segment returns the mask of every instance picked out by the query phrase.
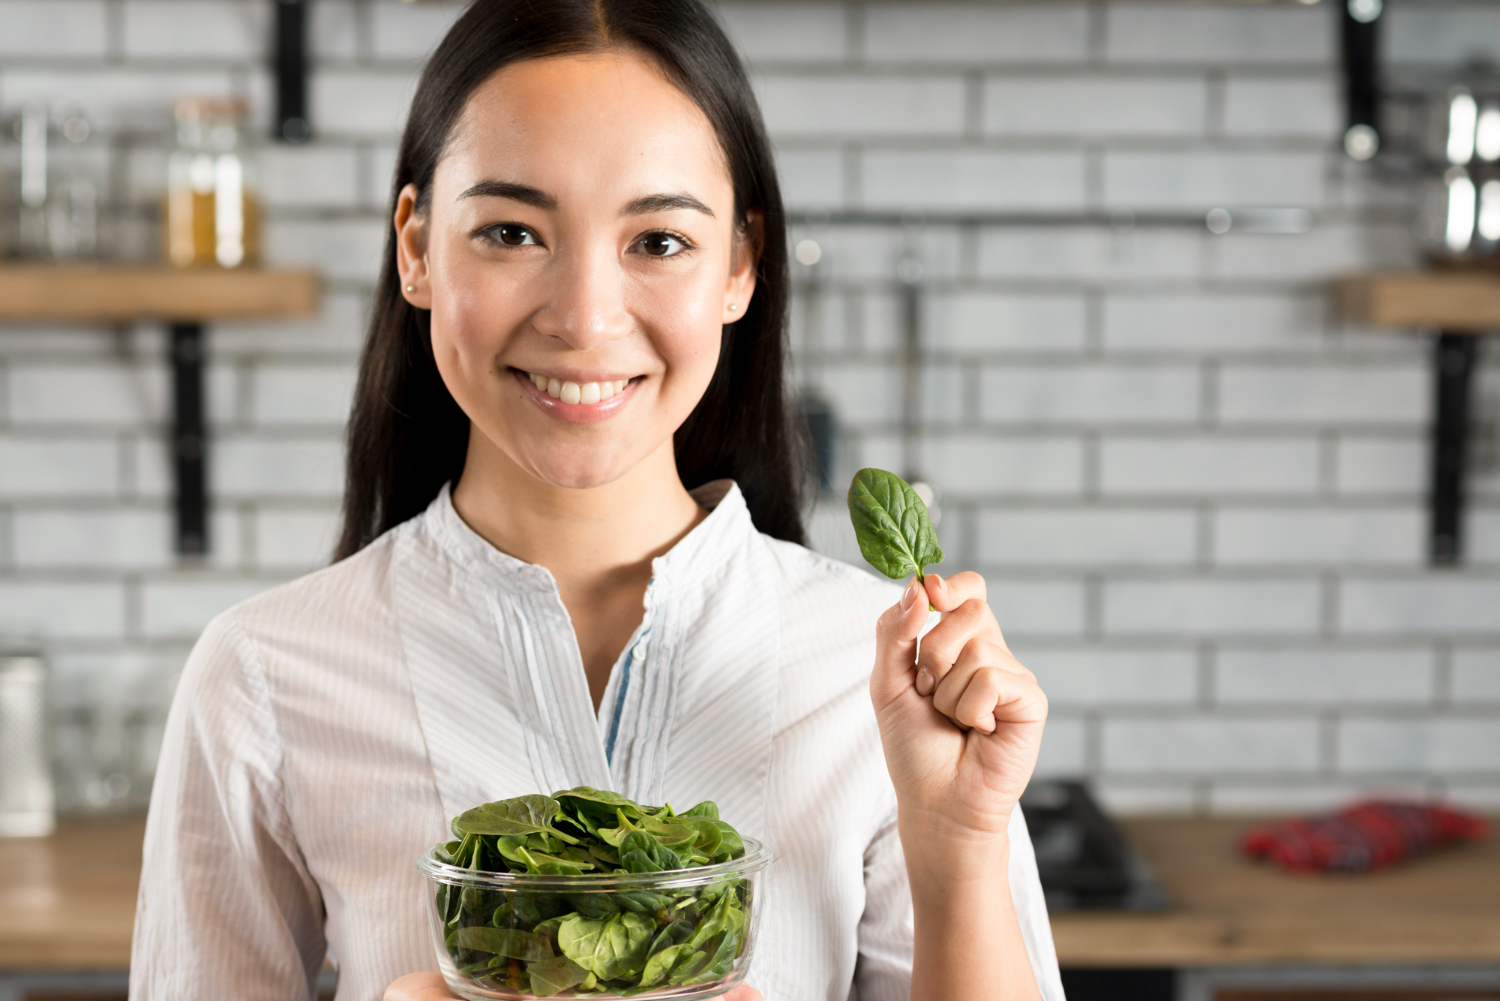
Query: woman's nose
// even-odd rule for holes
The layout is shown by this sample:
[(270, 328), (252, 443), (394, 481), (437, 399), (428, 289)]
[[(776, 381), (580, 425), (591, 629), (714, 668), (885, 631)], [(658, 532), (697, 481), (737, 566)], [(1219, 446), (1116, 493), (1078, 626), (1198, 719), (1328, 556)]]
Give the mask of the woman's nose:
[(581, 248), (559, 256), (552, 272), (550, 294), (547, 304), (534, 315), (533, 324), (540, 333), (563, 340), (573, 349), (583, 351), (628, 334), (634, 324), (625, 304), (625, 278), (617, 255), (609, 248), (591, 249)]

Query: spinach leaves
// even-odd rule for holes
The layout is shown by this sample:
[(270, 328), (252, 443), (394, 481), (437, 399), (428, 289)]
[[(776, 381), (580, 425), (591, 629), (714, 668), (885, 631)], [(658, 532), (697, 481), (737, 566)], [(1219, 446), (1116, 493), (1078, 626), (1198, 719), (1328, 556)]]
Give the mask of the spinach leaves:
[(910, 486), (899, 476), (881, 469), (865, 468), (855, 474), (848, 493), (848, 505), (861, 553), (870, 564), (890, 578), (900, 579), (914, 574), (919, 581), (924, 579), (924, 567), (942, 561), (944, 557), (929, 519), (926, 505)]
[[(439, 883), (434, 900), (447, 952), (460, 973), (479, 980), (486, 989), (533, 997), (640, 994), (666, 988), (710, 983), (728, 975), (744, 950), (752, 901), (749, 881), (733, 877), (718, 882), (681, 888), (589, 888), (586, 879), (548, 893)], [(679, 814), (669, 806), (645, 807), (610, 791), (579, 787), (548, 796), (532, 795), (481, 805), (452, 819), (453, 840), (435, 847), (432, 856), (447, 864), (476, 871), (561, 876), (644, 874), (683, 871), (744, 857), (744, 841), (709, 800)]]

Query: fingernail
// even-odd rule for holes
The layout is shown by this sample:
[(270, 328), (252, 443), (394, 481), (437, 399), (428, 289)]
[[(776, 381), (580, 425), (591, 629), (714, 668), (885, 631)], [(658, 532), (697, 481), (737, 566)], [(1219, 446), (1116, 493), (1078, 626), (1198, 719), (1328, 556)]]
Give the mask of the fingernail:
[(931, 672), (927, 668), (922, 668), (919, 672), (915, 684), (916, 689), (920, 696), (930, 696), (935, 688), (935, 681)]
[(901, 598), (900, 605), (903, 611), (908, 610), (914, 601), (919, 590), (919, 586), (914, 578), (908, 585)]
[(946, 581), (939, 575), (935, 573), (925, 575), (930, 579), (936, 582), (939, 590), (943, 590), (946, 589)]

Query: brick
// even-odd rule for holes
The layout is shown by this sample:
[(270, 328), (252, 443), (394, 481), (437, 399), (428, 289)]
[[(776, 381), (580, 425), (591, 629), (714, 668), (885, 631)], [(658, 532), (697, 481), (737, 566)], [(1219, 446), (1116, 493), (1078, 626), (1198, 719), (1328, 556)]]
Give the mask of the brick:
[(1087, 771), (1086, 750), (1086, 724), (1084, 720), (1053, 716), (1047, 722), (1033, 775), (1042, 778), (1065, 778), (1081, 776)]
[(1086, 346), (1087, 306), (1083, 296), (1008, 293), (975, 291), (926, 296), (923, 333), (927, 343), (933, 350), (990, 351), (1052, 351), (1075, 352)]
[(398, 149), (392, 144), (377, 143), (366, 146), (368, 187), (362, 194), (363, 203), (378, 210), (384, 218), (390, 218), (394, 203), (394, 182)]
[(1318, 756), (1318, 731), (1314, 719), (1251, 719), (1216, 717), (1104, 720), (1102, 738), (1104, 770), (1108, 773), (1149, 773), (1203, 775), (1225, 775), (1277, 772), (1290, 773), (1309, 772), (1316, 768)]
[(1104, 199), (1109, 206), (1207, 209), (1215, 207), (1280, 206), (1317, 206), (1323, 202), (1323, 154), (1315, 153), (1242, 151), (1159, 152), (1110, 151), (1104, 156)]
[(15, 560), (17, 566), (24, 569), (131, 569), (164, 567), (172, 561), (171, 520), (167, 510), (116, 509), (101, 510), (19, 510), (14, 514)]
[(1191, 510), (1145, 510), (1088, 507), (1071, 509), (1023, 510), (983, 510), (978, 517), (978, 551), (980, 559), (990, 566), (1062, 566), (1091, 568), (1115, 566), (1164, 566), (1191, 564), (1196, 548), (1195, 518)]
[(1343, 127), (1343, 114), (1338, 82), (1330, 75), (1311, 78), (1251, 78), (1230, 76), (1225, 85), (1224, 132), (1231, 136), (1304, 136), (1324, 138), (1338, 135)]
[(1376, 494), (1414, 496), (1424, 493), (1427, 488), (1427, 446), (1422, 438), (1413, 436), (1370, 438), (1341, 437), (1337, 442), (1335, 483), (1339, 493), (1347, 495)]
[(123, 40), (126, 58), (171, 58), (257, 60), (265, 58), (265, 42), (271, 26), (271, 10), (266, 4), (235, 0), (206, 3), (201, 0), (125, 0), (123, 7)]
[(1335, 57), (1333, 22), (1324, 9), (1244, 7), (1166, 3), (1118, 3), (1107, 6), (1106, 55), (1111, 62), (1191, 63), (1215, 66), (1225, 63), (1331, 63)]
[(417, 70), (388, 70), (384, 71), (333, 69), (315, 69), (310, 78), (310, 99), (313, 126), (320, 136), (351, 136), (393, 139), (399, 136), (406, 119), (417, 82)]
[(1304, 635), (1316, 632), (1320, 621), (1320, 589), (1315, 581), (1301, 578), (1271, 579), (1204, 578), (1149, 580), (1111, 580), (1105, 582), (1103, 623), (1106, 635), (1175, 635), (1182, 636), (1267, 635)]
[(352, 208), (359, 204), (357, 150), (347, 146), (333, 146), (313, 142), (303, 145), (268, 144), (257, 151), (260, 164), (261, 192), (266, 206), (272, 210), (280, 208)]
[(1406, 227), (1371, 224), (1319, 224), (1303, 235), (1278, 235), (1229, 232), (1212, 240), (1208, 271), (1212, 277), (1234, 279), (1276, 279), (1296, 282), (1305, 286), (1323, 282), (1344, 274), (1370, 270), (1400, 270), (1417, 267), (1417, 261), (1409, 231)]
[(425, 59), (436, 47), (456, 19), (463, 13), (464, 5), (451, 0), (447, 2), (422, 4), (400, 3), (393, 0), (378, 0), (370, 5), (372, 46), (376, 57), (392, 59)]
[(355, 0), (319, 0), (309, 6), (308, 37), (309, 50), (317, 60), (353, 59), (356, 55), (357, 39)]
[(270, 353), (280, 357), (304, 353), (357, 355), (366, 333), (369, 296), (363, 293), (343, 292), (325, 289), (320, 297), (318, 313), (313, 317), (263, 320), (216, 321), (212, 328), (212, 348), (219, 357), (238, 354), (264, 355)]
[(3, 75), (4, 98), (8, 107), (32, 100), (52, 101), (62, 94), (78, 105), (93, 125), (107, 132), (130, 127), (162, 132), (169, 128), (172, 104), (177, 96), (184, 94), (227, 96), (233, 92), (228, 67), (217, 70), (174, 70), (113, 66), (93, 66), (87, 64), (66, 69), (7, 69)]
[(985, 437), (956, 433), (948, 436), (927, 438), (923, 442), (923, 460), (933, 479), (955, 495), (1022, 496), (1076, 495), (1081, 489), (1082, 455), (1080, 442), (1072, 437), (1019, 438), (1015, 437)]
[(14, 636), (36, 636), (44, 640), (61, 639), (107, 639), (122, 636), (125, 626), (125, 599), (121, 584), (92, 581), (45, 581), (18, 579), (0, 579), (0, 634)]
[(990, 422), (1181, 423), (1197, 419), (1201, 395), (1199, 371), (1191, 365), (1114, 364), (986, 366), (981, 375), (980, 416)]
[[(1366, 790), (1359, 782), (1281, 781), (1271, 783), (1231, 780), (1213, 782), (1210, 793), (1210, 810), (1215, 813), (1230, 814), (1284, 814), (1288, 812), (1328, 812), (1344, 806), (1361, 796)], [(1419, 796), (1425, 791), (1417, 788), (1404, 790), (1382, 784), (1381, 794)]]
[(1216, 658), (1215, 695), (1220, 704), (1257, 704), (1338, 706), (1364, 704), (1427, 704), (1433, 692), (1433, 666), (1431, 652), (1425, 648), (1349, 649), (1319, 647), (1291, 649), (1220, 649)]
[(96, 497), (114, 495), (119, 487), (119, 458), (116, 443), (107, 439), (91, 439), (0, 436), (0, 497), (13, 498), (48, 497)]
[(1464, 533), (1465, 558), (1470, 564), (1500, 563), (1500, 510), (1471, 508), (1468, 512)]
[(1421, 364), (1310, 366), (1304, 362), (1278, 365), (1230, 364), (1221, 368), (1219, 376), (1219, 418), (1225, 422), (1288, 423), (1404, 423), (1419, 425), (1429, 419), (1431, 374)]
[(1025, 656), (1024, 663), (1034, 672), (1052, 707), (1106, 708), (1125, 705), (1189, 705), (1194, 701), (1196, 686), (1196, 656), (1191, 650), (1167, 648), (1149, 649), (1041, 649)]
[(1202, 236), (1194, 232), (1159, 230), (1132, 230), (1123, 232), (1086, 228), (1006, 228), (983, 230), (979, 242), (978, 269), (982, 276), (1009, 279), (1047, 278), (1071, 281), (1117, 281), (1153, 278), (1196, 278), (1202, 268)]
[(1210, 496), (1310, 494), (1316, 489), (1318, 477), (1317, 444), (1313, 438), (1250, 438), (1206, 436), (1172, 438), (1110, 437), (1101, 442), (1101, 484), (1106, 495)]
[(341, 428), (348, 418), (355, 380), (355, 365), (351, 362), (342, 364), (269, 364), (256, 367), (251, 401), (253, 420), (262, 425), (331, 425)]
[(865, 13), (865, 56), (872, 61), (889, 62), (1035, 63), (1076, 62), (1086, 58), (1088, 29), (1086, 5), (1071, 2), (1045, 5), (984, 6), (961, 4), (931, 5), (872, 5)]
[(1361, 566), (1376, 565), (1418, 566), (1425, 558), (1426, 514), (1415, 505), (1399, 508), (1221, 509), (1215, 513), (1213, 553), (1216, 562), (1224, 566), (1293, 565)]
[[(795, 290), (789, 318), (789, 336), (794, 355), (804, 367), (828, 353), (859, 346), (858, 336), (851, 336), (851, 321), (847, 296), (821, 288), (810, 301), (807, 289)], [(802, 266), (794, 263), (792, 267), (794, 272), (806, 273)]]
[(213, 443), (209, 470), (211, 486), (216, 496), (227, 498), (285, 497), (337, 498), (341, 495), (343, 483), (343, 455), (341, 441), (332, 437), (280, 437), (223, 436)]
[(255, 564), (262, 569), (289, 570), (309, 570), (329, 565), (340, 526), (339, 510), (332, 505), (313, 509), (260, 508), (255, 515)]
[[(103, 58), (106, 52), (106, 17), (104, 0), (9, 0), (3, 7), (4, 30), (0, 32), (0, 56), (31, 58), (46, 57)], [(12, 96), (7, 93), (7, 104)]]
[(1175, 350), (1209, 353), (1263, 350), (1306, 352), (1319, 349), (1322, 343), (1321, 314), (1325, 307), (1322, 299), (1306, 295), (1227, 293), (1169, 295), (1137, 293), (1111, 294), (1104, 302), (1104, 346), (1110, 351)]
[(1500, 649), (1459, 649), (1452, 652), (1452, 698), (1455, 703), (1500, 702)]
[(1472, 574), (1457, 576), (1431, 574), (1418, 577), (1395, 579), (1346, 579), (1341, 586), (1340, 621), (1343, 631), (1351, 634), (1374, 635), (1412, 634), (1417, 635), (1500, 634), (1500, 579)]
[[(831, 404), (841, 425), (892, 425), (901, 419), (902, 387), (900, 371), (890, 363), (841, 361), (824, 363), (808, 369), (804, 384), (817, 388)], [(963, 373), (957, 366), (924, 366), (919, 383), (920, 415), (924, 421), (955, 422), (962, 418)]]
[(836, 150), (781, 150), (776, 153), (777, 171), (785, 204), (790, 208), (831, 208), (845, 204), (843, 154)]
[(1489, 60), (1500, 47), (1500, 11), (1485, 3), (1444, 5), (1433, 7), (1391, 4), (1386, 11), (1382, 26), (1382, 41), (1385, 57), (1396, 63), (1437, 64), (1446, 68), (1471, 62), (1476, 59)]
[[(815, 237), (824, 253), (818, 267), (825, 281), (872, 280), (885, 284), (891, 282), (898, 261), (913, 253), (921, 263), (926, 277), (934, 280), (955, 277), (961, 268), (962, 252), (959, 232), (953, 227), (927, 226), (913, 236), (895, 228), (832, 225), (815, 228), (796, 226), (791, 237), (793, 244), (807, 236)], [(894, 303), (894, 296), (887, 295), (885, 301)]]
[(1014, 644), (1018, 638), (1049, 636), (1077, 636), (1083, 632), (1084, 592), (1081, 584), (1069, 581), (990, 578), (986, 581), (988, 602), (1009, 641)]
[(188, 574), (182, 574), (169, 578), (146, 581), (142, 588), (142, 606), (143, 630), (146, 636), (155, 639), (195, 639), (210, 620), (223, 611), (274, 586), (275, 580), (211, 577), (207, 578)]
[(1192, 781), (1184, 779), (1147, 779), (1104, 776), (1091, 783), (1091, 790), (1103, 808), (1115, 816), (1134, 815), (1189, 814), (1197, 812), (1197, 795)]
[(1443, 718), (1368, 720), (1344, 720), (1340, 727), (1338, 747), (1339, 763), (1343, 769), (1351, 771), (1441, 772), (1447, 773), (1500, 771), (1500, 716), (1476, 718)]
[(1070, 152), (1022, 152), (975, 150), (870, 151), (863, 155), (862, 202), (868, 206), (900, 209), (919, 208), (957, 210), (978, 209), (1082, 209), (1085, 198), (1085, 172), (1083, 155)]
[(773, 136), (813, 136), (823, 139), (838, 136), (937, 136), (961, 134), (964, 122), (964, 86), (957, 76), (910, 76), (775, 74), (760, 78), (756, 89), (767, 126)]
[[(164, 424), (168, 418), (167, 384), (168, 372), (160, 362), (120, 363), (81, 362), (64, 364), (13, 365), (10, 372), (10, 398), (12, 419), (19, 425), (119, 425)], [(223, 365), (209, 364), (206, 374), (206, 403), (210, 421), (219, 422), (232, 419), (235, 411), (235, 374)]]
[(754, 63), (774, 63), (780, 61), (842, 61), (847, 53), (846, 13), (843, 6), (835, 4), (808, 4), (766, 5), (758, 3), (724, 3), (715, 8), (732, 43), (743, 58)]
[(1145, 79), (1133, 77), (1090, 77), (1078, 78), (1040, 77), (994, 77), (984, 81), (982, 122), (985, 133), (996, 135), (1038, 136), (1200, 136), (1206, 127), (1207, 87), (1201, 79)]
[(269, 263), (284, 266), (315, 266), (328, 277), (375, 283), (386, 236), (386, 226), (381, 221), (360, 219), (307, 221), (271, 221), (264, 229), (265, 253)]

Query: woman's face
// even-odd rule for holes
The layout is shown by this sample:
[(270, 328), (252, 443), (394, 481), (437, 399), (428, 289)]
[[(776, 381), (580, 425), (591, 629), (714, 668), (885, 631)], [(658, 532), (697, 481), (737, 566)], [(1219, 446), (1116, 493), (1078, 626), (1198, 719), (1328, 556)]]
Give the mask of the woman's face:
[(754, 262), (739, 238), (726, 160), (708, 120), (697, 106), (641, 57), (623, 52), (522, 61), (498, 72), (473, 92), (437, 168), (425, 217), (415, 214), (416, 189), (408, 187), (397, 206), (398, 261), (407, 300), (430, 311), (433, 351), (443, 380), (483, 441), (530, 474), (559, 487), (584, 488), (611, 482), (664, 448), (703, 395), (717, 365), (722, 325), (742, 316), (754, 286)]

